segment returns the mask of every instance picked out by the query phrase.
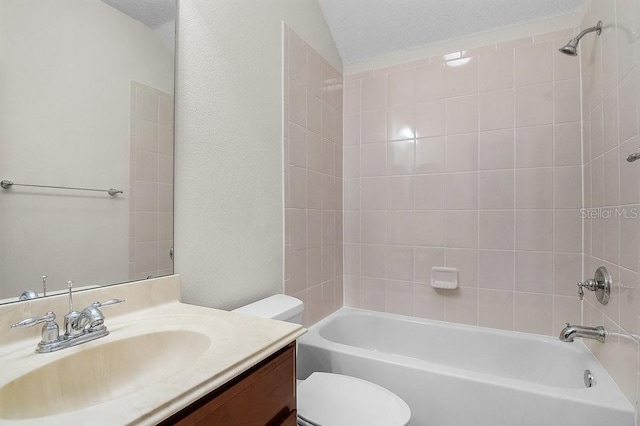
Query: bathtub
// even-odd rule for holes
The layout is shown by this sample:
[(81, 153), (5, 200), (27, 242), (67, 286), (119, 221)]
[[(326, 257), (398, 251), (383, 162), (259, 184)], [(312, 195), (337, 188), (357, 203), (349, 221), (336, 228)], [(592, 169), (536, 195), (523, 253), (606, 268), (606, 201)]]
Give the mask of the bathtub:
[[(308, 333), (298, 340), (298, 379), (304, 379), (315, 371), (333, 372), (358, 377), (378, 384), (390, 390), (406, 401), (412, 412), (411, 426), (632, 426), (636, 424), (634, 408), (601, 365), (582, 342), (565, 343), (556, 338), (447, 323), (348, 308), (343, 308), (308, 329)], [(584, 383), (584, 372), (589, 369), (597, 383), (588, 389)]]

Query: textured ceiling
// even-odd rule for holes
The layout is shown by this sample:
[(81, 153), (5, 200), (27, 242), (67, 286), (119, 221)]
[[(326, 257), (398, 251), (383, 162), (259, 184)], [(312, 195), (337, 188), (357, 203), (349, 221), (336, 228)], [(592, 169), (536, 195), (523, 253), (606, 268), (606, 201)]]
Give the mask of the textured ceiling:
[(150, 28), (155, 29), (162, 25), (171, 21), (175, 18), (176, 10), (176, 0), (102, 0), (102, 1), (126, 14), (132, 18), (141, 22)]
[(572, 13), (578, 10), (583, 0), (319, 0), (322, 9), (345, 65), (388, 54), (426, 45), (462, 37), (477, 33)]

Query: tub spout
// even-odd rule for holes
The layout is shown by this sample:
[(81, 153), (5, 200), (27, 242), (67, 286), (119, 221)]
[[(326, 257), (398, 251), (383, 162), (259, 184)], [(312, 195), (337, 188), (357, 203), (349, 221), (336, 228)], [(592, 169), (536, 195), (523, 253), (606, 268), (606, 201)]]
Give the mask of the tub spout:
[(566, 327), (562, 330), (559, 337), (561, 341), (566, 342), (573, 342), (575, 338), (586, 338), (590, 339), (597, 340), (601, 343), (605, 343), (607, 332), (602, 326), (594, 327), (588, 327), (576, 325), (571, 325), (567, 323)]

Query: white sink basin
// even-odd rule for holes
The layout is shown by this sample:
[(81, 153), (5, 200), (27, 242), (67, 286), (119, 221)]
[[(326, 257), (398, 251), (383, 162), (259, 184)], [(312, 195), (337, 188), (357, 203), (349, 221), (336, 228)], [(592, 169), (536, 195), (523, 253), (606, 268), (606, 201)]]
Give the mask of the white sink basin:
[[(142, 388), (149, 386), (186, 368), (207, 351), (211, 345), (210, 337), (200, 332), (181, 330), (167, 330), (137, 335), (114, 341), (107, 340), (102, 344), (98, 344), (83, 350), (75, 351), (16, 378), (0, 388), (0, 419), (30, 419), (74, 411), (89, 407), (133, 393)], [(45, 358), (51, 354), (33, 355)]]
[[(105, 323), (110, 332), (108, 336), (55, 352), (41, 354), (33, 353), (40, 337), (39, 329), (19, 330), (9, 328), (12, 324), (28, 316), (19, 303), (0, 308), (0, 425), (5, 426), (79, 425), (108, 426), (119, 425), (154, 426), (207, 395), (300, 336), (305, 330), (299, 325), (184, 304), (174, 299), (180, 295), (175, 281), (169, 291), (160, 285), (161, 279), (123, 285), (123, 290), (114, 295), (112, 288), (78, 296), (83, 307), (93, 300), (104, 300), (115, 297), (127, 299), (127, 303), (114, 308)], [(54, 297), (49, 300), (32, 302), (42, 305), (30, 307), (34, 312), (63, 311), (67, 306), (65, 296), (56, 301)]]

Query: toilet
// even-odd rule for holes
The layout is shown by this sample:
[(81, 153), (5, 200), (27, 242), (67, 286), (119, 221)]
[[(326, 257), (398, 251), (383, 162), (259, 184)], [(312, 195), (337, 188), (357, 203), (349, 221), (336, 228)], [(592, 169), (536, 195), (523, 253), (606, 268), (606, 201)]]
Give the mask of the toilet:
[[(357, 425), (380, 426), (406, 426), (410, 421), (411, 413), (407, 404), (395, 394), (384, 388), (373, 383), (354, 377), (334, 373), (314, 372), (305, 380), (298, 380), (297, 395), (298, 426), (350, 426)], [(300, 300), (290, 296), (278, 294), (239, 308), (233, 311), (243, 314), (301, 324), (304, 305)]]

